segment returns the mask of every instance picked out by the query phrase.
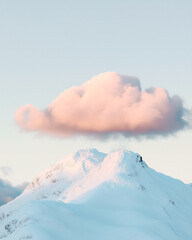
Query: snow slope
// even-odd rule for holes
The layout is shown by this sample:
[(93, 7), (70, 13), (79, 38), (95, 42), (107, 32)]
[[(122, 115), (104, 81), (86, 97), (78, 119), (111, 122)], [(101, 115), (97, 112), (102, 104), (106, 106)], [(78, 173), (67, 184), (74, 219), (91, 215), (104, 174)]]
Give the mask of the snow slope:
[(191, 186), (187, 185), (180, 181), (159, 173), (148, 167), (139, 154), (125, 150), (107, 154), (99, 152), (95, 149), (89, 149), (87, 150), (80, 150), (68, 156), (43, 172), (32, 181), (21, 195), (16, 199), (0, 208), (0, 239), (19, 240), (25, 239), (44, 240), (54, 239), (61, 240), (75, 240), (79, 239), (88, 240), (161, 240), (192, 240), (192, 195)]

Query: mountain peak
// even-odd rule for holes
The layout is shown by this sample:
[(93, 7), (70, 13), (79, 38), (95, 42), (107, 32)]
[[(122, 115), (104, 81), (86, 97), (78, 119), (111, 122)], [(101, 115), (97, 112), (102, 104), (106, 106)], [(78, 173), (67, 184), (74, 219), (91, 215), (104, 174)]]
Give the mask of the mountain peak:
[(106, 156), (107, 154), (100, 152), (96, 149), (94, 148), (90, 148), (88, 149), (81, 149), (72, 154), (72, 158), (76, 161), (79, 161), (84, 162), (89, 160), (89, 161), (93, 162), (93, 163), (102, 161)]
[(84, 149), (68, 155), (50, 168), (43, 172), (30, 183), (24, 193), (14, 200), (0, 208), (0, 239), (44, 239), (48, 240), (55, 239), (61, 240), (65, 238), (71, 240), (76, 240), (82, 238), (86, 240), (91, 239), (95, 240), (102, 239), (107, 239), (115, 240), (119, 238), (123, 240), (128, 239), (138, 239), (159, 240), (163, 239), (182, 240), (191, 240), (192, 234), (191, 226), (192, 212), (192, 194), (191, 187), (178, 180), (172, 178), (159, 173), (148, 167), (139, 154), (126, 150), (122, 150), (107, 154), (100, 152), (95, 149)]
[[(107, 182), (108, 184), (110, 183), (127, 184), (134, 181), (137, 182), (136, 176), (147, 166), (140, 155), (127, 150), (122, 150), (118, 151), (108, 154), (100, 152), (94, 148), (89, 149), (83, 149), (79, 150), (74, 153), (70, 154), (61, 160), (50, 168), (46, 170), (38, 176), (29, 184), (24, 193), (33, 194), (36, 199), (48, 198), (49, 199), (59, 199), (65, 202), (68, 202), (76, 199), (88, 192)], [(134, 179), (130, 179), (130, 177), (135, 177)]]

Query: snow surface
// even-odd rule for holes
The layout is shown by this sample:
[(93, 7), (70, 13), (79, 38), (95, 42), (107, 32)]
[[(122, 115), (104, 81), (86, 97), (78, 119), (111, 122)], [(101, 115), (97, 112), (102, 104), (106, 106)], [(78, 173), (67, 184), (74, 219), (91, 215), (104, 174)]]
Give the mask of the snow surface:
[(159, 173), (148, 167), (139, 154), (125, 150), (119, 151), (109, 154), (99, 152), (95, 149), (89, 149), (87, 150), (80, 150), (68, 156), (43, 172), (32, 181), (21, 195), (11, 202), (5, 205), (0, 207), (0, 239), (19, 240), (29, 239), (40, 240), (75, 240), (79, 239), (88, 240), (169, 240), (192, 240), (192, 187), (180, 181)]

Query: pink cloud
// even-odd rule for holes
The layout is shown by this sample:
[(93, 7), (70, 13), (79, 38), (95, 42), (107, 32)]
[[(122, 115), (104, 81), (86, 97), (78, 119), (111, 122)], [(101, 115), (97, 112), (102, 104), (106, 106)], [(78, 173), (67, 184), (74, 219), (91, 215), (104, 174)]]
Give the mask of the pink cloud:
[(41, 133), (66, 137), (74, 135), (86, 135), (93, 134), (106, 135), (116, 133), (131, 135), (131, 136), (140, 135), (168, 134), (183, 128), (188, 123), (183, 120), (184, 110), (182, 100), (177, 96), (170, 97), (167, 91), (162, 88), (153, 88), (143, 91), (141, 88), (139, 80), (136, 77), (122, 76), (114, 72), (105, 72), (94, 77), (80, 86), (76, 86), (66, 90), (62, 93), (48, 106), (46, 110), (42, 111), (29, 104), (18, 109), (15, 115), (15, 119), (18, 125), (22, 128), (31, 131), (41, 132)]

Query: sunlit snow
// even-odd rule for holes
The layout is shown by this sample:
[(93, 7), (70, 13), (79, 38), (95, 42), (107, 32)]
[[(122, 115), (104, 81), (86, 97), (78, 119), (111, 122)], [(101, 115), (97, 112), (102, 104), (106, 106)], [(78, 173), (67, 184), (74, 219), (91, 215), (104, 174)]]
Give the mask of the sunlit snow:
[(147, 166), (140, 155), (127, 150), (119, 151), (109, 154), (99, 152), (95, 149), (89, 149), (87, 150), (80, 150), (68, 156), (43, 172), (32, 181), (21, 195), (16, 199), (0, 208), (0, 239), (20, 240), (24, 239), (45, 240), (89, 240), (184, 240), (192, 240), (192, 193), (191, 186), (187, 185), (180, 181), (164, 175), (155, 171)]

